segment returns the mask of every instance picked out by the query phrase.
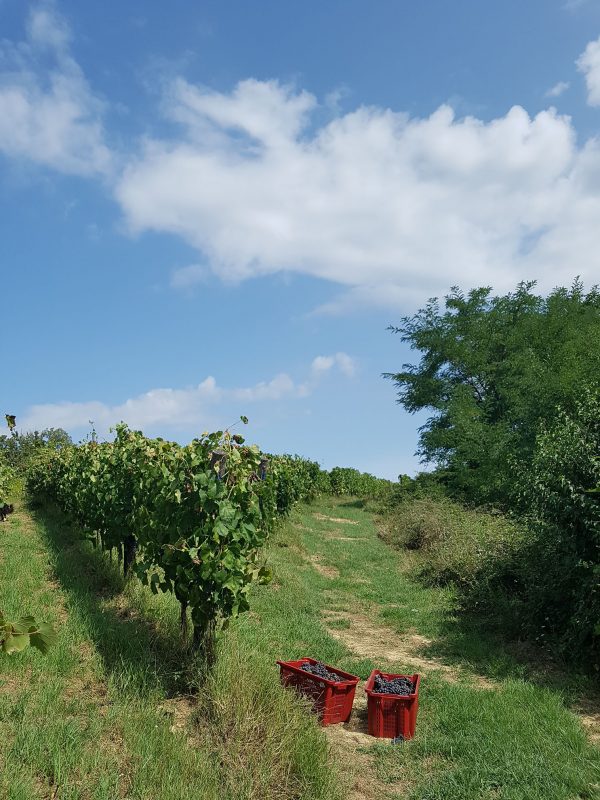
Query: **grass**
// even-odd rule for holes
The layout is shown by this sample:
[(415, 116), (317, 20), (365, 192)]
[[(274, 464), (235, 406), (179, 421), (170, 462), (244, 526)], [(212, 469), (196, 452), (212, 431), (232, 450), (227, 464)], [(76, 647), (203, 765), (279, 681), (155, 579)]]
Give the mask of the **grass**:
[(521, 547), (526, 534), (524, 527), (500, 514), (482, 510), (467, 508), (448, 498), (414, 497), (387, 509), (384, 538), (392, 546), (420, 551), (423, 577), (429, 578), (431, 582), (441, 584), (456, 581), (466, 588), (480, 581), (482, 572), (492, 559), (496, 562), (506, 560)]
[(322, 730), (294, 697), (280, 688), (272, 658), (253, 654), (234, 628), (222, 643), (218, 671), (194, 696), (189, 695), (198, 671), (183, 648), (176, 625), (177, 609), (169, 596), (155, 596), (134, 582), (125, 587), (116, 567), (106, 557), (80, 541), (61, 515), (50, 510), (34, 518), (18, 512), (0, 530), (0, 604), (7, 614), (31, 613), (56, 625), (60, 640), (45, 659), (34, 650), (17, 657), (3, 657), (0, 667), (0, 798), (8, 800), (43, 798), (111, 800), (118, 798), (157, 800), (282, 798), (336, 800), (341, 793)]
[[(567, 700), (589, 688), (584, 681), (554, 682), (504, 650), (501, 643), (463, 625), (454, 612), (452, 590), (424, 586), (412, 578), (411, 560), (379, 540), (372, 515), (354, 501), (324, 499), (312, 507), (300, 508), (271, 542), (267, 555), (274, 572), (274, 583), (254, 590), (251, 611), (230, 627), (219, 643), (220, 656), (216, 670), (195, 694), (197, 668), (185, 653), (176, 627), (177, 609), (169, 596), (154, 596), (136, 583), (124, 586), (114, 564), (82, 542), (57, 512), (46, 511), (33, 520), (21, 512), (0, 528), (0, 606), (7, 612), (29, 611), (58, 625), (60, 642), (45, 659), (33, 651), (0, 663), (0, 799), (50, 798), (87, 800), (204, 798), (226, 800), (342, 800), (362, 776), (365, 797), (416, 800), (571, 800), (600, 797), (600, 752), (587, 741), (580, 720), (567, 708)], [(356, 742), (342, 730), (321, 730), (301, 702), (279, 686), (274, 660), (313, 655), (365, 678), (374, 666), (400, 672), (425, 671), (416, 737), (399, 748), (364, 737)], [(358, 630), (359, 619), (372, 621), (372, 629)], [(382, 652), (398, 654), (386, 661)]]
[[(495, 638), (485, 636), (481, 630), (462, 625), (454, 613), (454, 599), (451, 589), (426, 587), (414, 579), (411, 564), (378, 538), (373, 519), (355, 504), (329, 500), (318, 505), (319, 514), (333, 518), (345, 517), (359, 524), (347, 525), (316, 518), (310, 508), (299, 519), (298, 533), (306, 550), (339, 571), (339, 577), (328, 579), (307, 568), (302, 575), (306, 592), (335, 608), (366, 612), (377, 626), (387, 626), (391, 642), (395, 635), (401, 642), (418, 633), (432, 641), (415, 650), (414, 659), (442, 657), (439, 661), (456, 669), (451, 676), (431, 665), (423, 682), (417, 737), (399, 749), (376, 743), (371, 749), (377, 773), (397, 796), (423, 800), (479, 800), (484, 797), (511, 800), (563, 800), (600, 797), (600, 751), (587, 741), (581, 722), (566, 704), (591, 686), (579, 676), (549, 675), (509, 654)], [(409, 653), (399, 661), (384, 663), (389, 671), (412, 672), (415, 666)], [(365, 677), (365, 671), (347, 655), (337, 663)]]

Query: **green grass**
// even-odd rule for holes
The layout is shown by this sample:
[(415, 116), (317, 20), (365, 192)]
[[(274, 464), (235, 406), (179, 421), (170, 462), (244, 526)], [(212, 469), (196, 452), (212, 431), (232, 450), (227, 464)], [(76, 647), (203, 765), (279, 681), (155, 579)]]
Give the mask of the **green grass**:
[[(379, 539), (372, 515), (354, 501), (325, 499), (296, 513), (271, 542), (266, 554), (274, 572), (274, 583), (254, 590), (251, 612), (232, 625), (219, 642), (219, 662), (213, 675), (190, 697), (190, 687), (198, 686), (197, 667), (184, 652), (177, 628), (177, 609), (170, 596), (154, 596), (134, 581), (125, 588), (114, 564), (78, 540), (59, 513), (46, 511), (33, 522), (18, 514), (0, 529), (0, 606), (8, 613), (27, 611), (57, 624), (60, 642), (45, 659), (34, 651), (0, 661), (0, 799), (29, 800), (33, 798), (173, 800), (193, 797), (226, 800), (340, 800), (348, 794), (358, 769), (372, 776), (373, 797), (413, 800), (571, 800), (600, 797), (600, 752), (587, 742), (579, 719), (566, 707), (569, 699), (538, 671), (505, 652), (500, 642), (464, 625), (455, 613), (451, 590), (425, 587), (412, 577), (410, 561)], [(374, 740), (341, 757), (330, 755), (326, 735), (300, 701), (279, 686), (274, 660), (313, 655), (365, 678), (374, 666), (412, 672), (410, 658), (393, 664), (357, 653), (327, 632), (321, 613), (327, 609), (370, 616), (381, 631), (386, 625), (391, 640), (417, 633), (432, 641), (419, 656), (438, 656), (457, 671), (451, 683), (442, 671), (429, 670), (423, 683), (416, 738), (400, 747)], [(352, 632), (352, 621), (344, 618), (329, 625), (341, 638)], [(318, 573), (308, 557), (317, 556), (319, 565), (337, 569), (336, 578)], [(586, 691), (587, 683), (572, 679), (564, 685), (568, 693)], [(491, 688), (481, 688), (479, 674), (495, 680)], [(335, 523), (326, 517), (346, 518), (358, 524)]]
[(29, 612), (56, 625), (60, 639), (45, 659), (35, 650), (0, 661), (0, 766), (0, 798), (10, 800), (41, 798), (112, 800), (119, 798), (154, 800), (286, 798), (324, 800), (337, 800), (341, 794), (323, 732), (294, 696), (280, 688), (272, 656), (253, 653), (234, 626), (222, 642), (218, 670), (192, 698), (188, 694), (197, 682), (198, 669), (183, 648), (176, 625), (178, 608), (170, 596), (155, 596), (135, 582), (125, 588), (116, 568), (105, 556), (80, 541), (59, 513), (46, 511), (33, 522), (24, 514), (15, 514), (0, 530), (0, 605), (9, 616)]
[[(390, 627), (390, 635), (418, 633), (433, 640), (418, 656), (442, 656), (445, 663), (458, 668), (454, 682), (449, 682), (441, 671), (430, 670), (422, 684), (417, 738), (400, 748), (378, 743), (372, 748), (377, 774), (391, 786), (402, 786), (397, 796), (423, 800), (478, 800), (485, 797), (507, 800), (559, 800), (600, 797), (600, 751), (587, 742), (581, 722), (565, 705), (591, 686), (583, 677), (561, 675), (560, 689), (551, 687), (558, 682), (556, 673), (549, 675), (507, 653), (499, 640), (463, 623), (454, 613), (454, 599), (451, 589), (425, 587), (413, 578), (410, 564), (378, 538), (373, 518), (353, 502), (322, 501), (317, 510), (325, 516), (353, 519), (358, 525), (341, 524), (315, 518), (312, 508), (303, 511), (297, 533), (307, 551), (320, 557), (319, 563), (336, 567), (340, 577), (326, 578), (306, 566), (300, 574), (306, 591), (335, 609), (368, 609), (376, 624)], [(337, 663), (364, 676), (364, 665), (353, 663), (351, 655), (345, 655)], [(411, 660), (384, 665), (392, 671), (412, 671)], [(481, 688), (480, 675), (494, 680), (493, 688)]]

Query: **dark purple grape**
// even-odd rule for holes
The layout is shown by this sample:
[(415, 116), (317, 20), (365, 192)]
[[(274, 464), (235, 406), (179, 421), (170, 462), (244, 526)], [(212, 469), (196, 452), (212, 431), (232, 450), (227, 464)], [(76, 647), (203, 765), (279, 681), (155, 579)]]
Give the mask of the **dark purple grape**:
[(301, 665), (302, 670), (322, 679), (330, 680), (335, 682), (339, 682), (344, 680), (342, 677), (328, 670), (323, 662), (319, 662), (312, 664), (307, 662)]
[(402, 677), (396, 678), (389, 680), (380, 675), (376, 675), (374, 681), (373, 692), (381, 694), (390, 694), (403, 696), (407, 696), (414, 693), (414, 684), (410, 679)]

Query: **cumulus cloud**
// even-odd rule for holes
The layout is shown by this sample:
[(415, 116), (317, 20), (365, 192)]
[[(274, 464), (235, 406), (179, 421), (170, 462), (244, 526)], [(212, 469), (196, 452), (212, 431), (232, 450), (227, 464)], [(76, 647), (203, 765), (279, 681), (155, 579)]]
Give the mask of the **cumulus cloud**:
[[(380, 107), (362, 106), (346, 113), (326, 96), (326, 115), (313, 94), (275, 81), (243, 80), (229, 92), (217, 92), (179, 78), (168, 82), (161, 108), (174, 133), (166, 138), (147, 136), (117, 157), (106, 147), (102, 106), (72, 56), (70, 28), (49, 3), (35, 6), (29, 18), (25, 42), (0, 45), (0, 152), (73, 174), (108, 176), (131, 232), (158, 231), (176, 235), (198, 250), (196, 262), (172, 272), (171, 284), (174, 289), (188, 289), (211, 273), (228, 282), (283, 272), (312, 276), (339, 286), (339, 294), (316, 310), (320, 313), (346, 313), (364, 305), (408, 309), (456, 283), (464, 287), (487, 284), (502, 292), (524, 279), (538, 279), (541, 290), (571, 282), (575, 273), (591, 284), (600, 272), (600, 146), (596, 138), (578, 146), (572, 120), (551, 108), (532, 117), (518, 105), (492, 121), (458, 115), (446, 104), (423, 118)], [(577, 63), (587, 82), (590, 103), (600, 105), (600, 39), (589, 44)], [(547, 92), (557, 98), (567, 87), (562, 81)]]
[(345, 353), (339, 352), (332, 356), (317, 356), (312, 363), (311, 368), (313, 375), (320, 375), (330, 371), (336, 365), (344, 375), (351, 377), (356, 373), (356, 364), (355, 360)]
[(79, 66), (70, 54), (69, 46), (71, 33), (66, 22), (49, 3), (34, 6), (28, 18), (26, 40), (16, 45), (5, 42), (0, 43), (0, 153), (13, 158), (23, 158), (68, 174), (90, 176), (109, 173), (113, 157), (104, 141), (104, 133), (102, 121), (103, 105), (93, 94)]
[[(366, 302), (377, 305), (406, 306), (447, 289), (450, 282), (465, 286), (489, 284), (502, 291), (524, 278), (538, 278), (543, 289), (572, 280), (576, 273), (589, 280), (600, 271), (600, 155), (594, 139), (579, 149), (571, 119), (550, 109), (530, 117), (522, 107), (512, 107), (505, 116), (486, 122), (473, 117), (457, 118), (451, 107), (443, 106), (424, 119), (376, 107), (361, 107), (317, 127), (313, 116), (318, 104), (315, 97), (276, 82), (241, 81), (230, 94), (209, 91), (179, 80), (171, 86), (165, 105), (167, 115), (181, 126), (181, 135), (172, 139), (148, 139), (117, 182), (116, 194), (133, 232), (162, 231), (178, 235), (202, 253), (202, 263), (227, 282), (284, 271), (311, 275), (345, 287), (337, 299), (320, 309), (324, 312), (341, 312)], [(194, 266), (173, 280), (186, 285), (201, 274)]]
[(224, 408), (234, 417), (248, 411), (247, 404), (306, 397), (316, 390), (322, 378), (336, 367), (343, 376), (351, 377), (355, 370), (355, 361), (348, 355), (341, 352), (331, 356), (319, 356), (313, 360), (308, 379), (303, 382), (294, 381), (286, 372), (279, 373), (270, 380), (258, 382), (254, 386), (231, 388), (219, 386), (211, 375), (196, 386), (184, 388), (157, 388), (131, 398), (117, 405), (110, 405), (100, 401), (68, 402), (32, 405), (19, 420), (19, 430), (39, 430), (49, 427), (59, 427), (72, 431), (89, 428), (91, 421), (99, 432), (104, 433), (121, 420), (136, 428), (159, 430), (199, 431), (231, 422), (223, 419)]
[(588, 44), (585, 50), (577, 61), (577, 66), (580, 72), (582, 72), (585, 78), (588, 94), (587, 98), (589, 106), (600, 106), (600, 37)]
[(565, 81), (560, 81), (548, 90), (545, 94), (545, 96), (553, 98), (561, 96), (565, 92), (570, 88), (570, 83)]

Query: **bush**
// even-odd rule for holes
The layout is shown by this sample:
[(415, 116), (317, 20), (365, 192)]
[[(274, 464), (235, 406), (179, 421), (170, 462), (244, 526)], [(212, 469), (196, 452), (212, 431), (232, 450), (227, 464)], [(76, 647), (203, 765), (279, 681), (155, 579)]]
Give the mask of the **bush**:
[(194, 646), (203, 650), (207, 663), (212, 663), (216, 627), (249, 608), (248, 597), (251, 583), (269, 581), (269, 571), (261, 565), (259, 552), (268, 531), (262, 526), (260, 501), (256, 489), (261, 460), (258, 448), (243, 446), (243, 437), (220, 431), (202, 436), (184, 447), (159, 439), (150, 439), (120, 423), (114, 442), (92, 442), (51, 452), (46, 448), (30, 466), (26, 486), (33, 497), (53, 499), (83, 530), (87, 538), (98, 539), (104, 548), (122, 553), (125, 576), (132, 570), (154, 591), (172, 592), (180, 603), (182, 624), (186, 628), (188, 607), (194, 624)]
[(552, 641), (565, 652), (575, 657), (584, 657), (600, 668), (600, 511), (599, 494), (595, 491), (600, 483), (600, 390), (591, 388), (584, 392), (572, 413), (561, 412), (553, 425), (541, 431), (537, 438), (532, 466), (521, 474), (521, 490), (518, 500), (530, 520), (532, 536), (517, 565), (512, 564), (513, 572), (518, 572), (520, 580), (516, 589), (523, 600), (525, 630), (543, 641)]
[(386, 537), (393, 545), (419, 550), (423, 577), (434, 583), (452, 583), (457, 587), (462, 607), (485, 615), (488, 622), (498, 621), (506, 631), (531, 638), (572, 660), (585, 661), (600, 670), (600, 390), (591, 388), (583, 392), (573, 412), (560, 411), (553, 425), (540, 429), (532, 458), (521, 471), (515, 470), (520, 491), (514, 502), (521, 510), (521, 521), (517, 523), (499, 514), (466, 508), (449, 499), (406, 495), (389, 518)]
[(0, 507), (7, 503), (9, 498), (11, 485), (15, 477), (14, 470), (0, 458)]
[(270, 532), (279, 519), (287, 516), (298, 501), (311, 502), (318, 494), (329, 492), (328, 476), (320, 468), (319, 464), (296, 455), (268, 455), (266, 475), (258, 490), (262, 517), (265, 526)]
[(20, 474), (25, 473), (31, 463), (35, 460), (45, 451), (59, 451), (73, 444), (71, 438), (63, 429), (48, 428), (41, 431), (28, 432), (19, 434), (16, 429), (12, 430), (11, 435), (0, 435), (0, 459)]
[(524, 533), (522, 528), (502, 515), (484, 511), (468, 509), (447, 498), (419, 497), (405, 500), (388, 521), (388, 528), (384, 536), (394, 546), (418, 550), (421, 554), (421, 575), (430, 582), (440, 584), (456, 582), (465, 594), (471, 592), (483, 581), (488, 585), (491, 577), (489, 571), (491, 563), (502, 563), (519, 548), (523, 540)]

